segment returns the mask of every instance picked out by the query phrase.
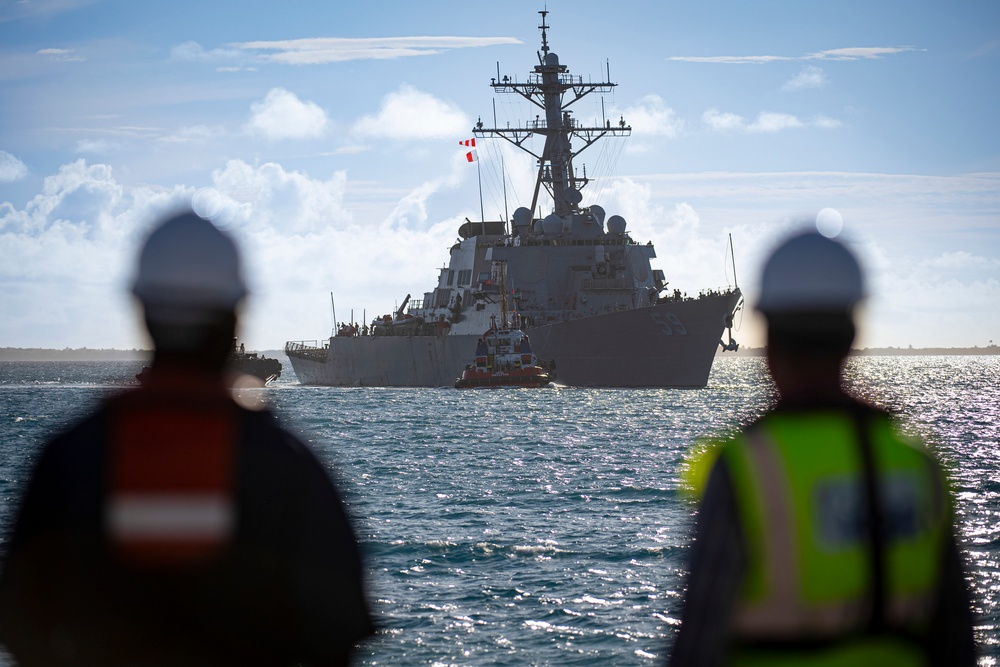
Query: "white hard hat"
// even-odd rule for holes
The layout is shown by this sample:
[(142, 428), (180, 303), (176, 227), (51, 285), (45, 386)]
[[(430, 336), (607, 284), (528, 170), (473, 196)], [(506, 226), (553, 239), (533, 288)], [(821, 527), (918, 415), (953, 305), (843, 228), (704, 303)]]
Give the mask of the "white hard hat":
[(170, 218), (155, 227), (142, 246), (131, 291), (143, 304), (148, 314), (155, 312), (172, 321), (191, 320), (197, 313), (217, 311), (234, 311), (237, 305), (247, 294), (239, 252), (233, 239), (210, 222), (190, 212), (184, 212)]
[(813, 231), (793, 235), (777, 247), (767, 261), (763, 270), (757, 309), (766, 315), (774, 314), (808, 312), (813, 313), (848, 313), (865, 295), (864, 283), (860, 265), (852, 253), (840, 242)]

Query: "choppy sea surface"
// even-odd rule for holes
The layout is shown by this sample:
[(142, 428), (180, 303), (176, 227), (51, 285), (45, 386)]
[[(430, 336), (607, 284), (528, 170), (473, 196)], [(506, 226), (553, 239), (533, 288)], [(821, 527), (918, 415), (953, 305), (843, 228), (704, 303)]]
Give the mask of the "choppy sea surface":
[[(288, 363), (277, 385), (259, 391), (286, 424), (309, 442), (340, 484), (368, 559), (373, 605), (382, 633), (362, 647), (357, 665), (663, 665), (678, 627), (693, 509), (679, 492), (678, 472), (685, 453), (696, 438), (729, 432), (761, 413), (774, 397), (761, 358), (718, 358), (706, 390), (569, 389), (466, 391), (442, 389), (315, 388), (298, 385)], [(853, 357), (848, 371), (856, 392), (900, 414), (905, 430), (925, 438), (951, 468), (968, 575), (973, 589), (980, 665), (996, 665), (1000, 655), (1000, 357)], [(6, 531), (42, 440), (82, 415), (101, 398), (132, 383), (139, 362), (0, 362), (0, 532)]]

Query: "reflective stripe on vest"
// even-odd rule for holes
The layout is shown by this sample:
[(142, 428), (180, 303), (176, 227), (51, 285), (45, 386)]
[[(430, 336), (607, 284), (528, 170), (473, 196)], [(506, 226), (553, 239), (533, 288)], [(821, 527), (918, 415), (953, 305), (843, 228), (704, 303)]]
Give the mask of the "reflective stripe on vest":
[(238, 414), (231, 404), (215, 396), (197, 396), (175, 400), (156, 392), (140, 390), (119, 403), (112, 412), (108, 487), (105, 506), (106, 533), (115, 551), (125, 562), (144, 567), (171, 567), (202, 563), (219, 555), (231, 540), (236, 525), (236, 510), (233, 495), (234, 473), (234, 441)]
[[(849, 415), (812, 424), (818, 435), (811, 439), (809, 419), (798, 423), (773, 417), (722, 450), (732, 473), (749, 555), (747, 583), (734, 613), (734, 631), (739, 641), (749, 643), (807, 639), (834, 639), (865, 631), (872, 619), (871, 572), (867, 534), (861, 526), (865, 516), (858, 449)], [(925, 455), (894, 437), (887, 421), (872, 435), (882, 498), (888, 513), (884, 622), (886, 627), (911, 631), (920, 629), (928, 620), (943, 538), (943, 513), (935, 498), (936, 472)]]

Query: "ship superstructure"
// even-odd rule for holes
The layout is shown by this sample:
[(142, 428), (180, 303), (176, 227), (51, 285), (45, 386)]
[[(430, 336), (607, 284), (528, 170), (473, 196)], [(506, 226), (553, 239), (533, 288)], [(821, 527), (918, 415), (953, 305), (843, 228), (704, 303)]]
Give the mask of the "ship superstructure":
[[(437, 286), (395, 313), (379, 318), (350, 335), (335, 335), (323, 344), (289, 341), (285, 350), (300, 381), (305, 384), (388, 386), (449, 386), (475, 353), (477, 342), (500, 312), (504, 295), (531, 340), (535, 355), (558, 362), (560, 384), (583, 386), (705, 386), (722, 333), (742, 301), (738, 287), (705, 291), (693, 298), (669, 289), (663, 272), (650, 266), (656, 255), (652, 243), (639, 244), (630, 237), (624, 217), (607, 214), (600, 205), (581, 206), (589, 177), (574, 166), (575, 156), (604, 137), (627, 137), (631, 131), (624, 118), (593, 124), (580, 123), (573, 115), (573, 105), (585, 96), (609, 91), (617, 84), (587, 82), (569, 72), (548, 45), (547, 11), (542, 12), (539, 60), (525, 83), (499, 74), (490, 84), (498, 94), (517, 94), (537, 106), (541, 113), (518, 127), (486, 127), (481, 119), (472, 130), (478, 139), (502, 139), (533, 156), (538, 165), (531, 205), (517, 208), (509, 221), (467, 221), (459, 229), (459, 240), (450, 250), (449, 264), (440, 270)], [(495, 265), (505, 265), (506, 286), (495, 280)], [(535, 154), (528, 139), (544, 138), (542, 150)]]

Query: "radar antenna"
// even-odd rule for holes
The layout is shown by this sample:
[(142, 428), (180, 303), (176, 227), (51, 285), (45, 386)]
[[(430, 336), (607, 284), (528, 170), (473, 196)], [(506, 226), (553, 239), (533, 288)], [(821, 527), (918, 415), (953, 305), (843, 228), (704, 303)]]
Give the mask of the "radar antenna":
[(542, 17), (542, 24), (538, 27), (542, 32), (542, 45), (541, 50), (546, 56), (549, 52), (549, 48), (547, 42), (547, 29), (552, 26), (546, 25), (546, 17), (549, 12), (546, 10), (542, 10), (538, 12)]
[[(608, 93), (618, 85), (609, 81), (585, 82), (581, 76), (570, 74), (568, 68), (560, 63), (557, 55), (550, 52), (547, 36), (547, 10), (541, 10), (542, 47), (538, 53), (539, 61), (526, 82), (520, 83), (507, 75), (490, 80), (495, 93), (506, 93), (519, 95), (542, 111), (522, 126), (503, 127), (484, 127), (481, 118), (472, 131), (477, 138), (502, 138), (536, 159), (537, 171), (534, 192), (529, 210), (538, 210), (540, 192), (543, 186), (553, 201), (553, 212), (560, 216), (580, 213), (581, 191), (590, 182), (585, 172), (581, 177), (573, 166), (574, 159), (584, 150), (606, 136), (629, 137), (632, 128), (622, 119), (616, 124), (604, 118), (598, 125), (582, 122), (574, 118), (572, 105), (591, 93)], [(542, 136), (545, 141), (541, 153), (534, 152), (526, 143), (532, 136)], [(574, 149), (573, 140), (580, 142)]]

